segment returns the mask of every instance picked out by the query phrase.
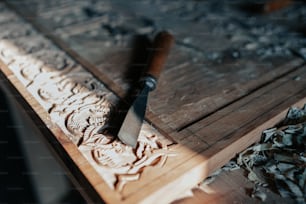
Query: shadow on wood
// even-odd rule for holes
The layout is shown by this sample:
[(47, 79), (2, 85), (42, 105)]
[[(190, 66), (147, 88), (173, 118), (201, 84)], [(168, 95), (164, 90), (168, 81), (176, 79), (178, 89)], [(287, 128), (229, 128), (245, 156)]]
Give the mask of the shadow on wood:
[(152, 44), (147, 36), (143, 35), (136, 35), (133, 40), (132, 44), (133, 50), (132, 48), (132, 53), (130, 61), (124, 74), (124, 79), (122, 79), (131, 85), (124, 98), (120, 99), (112, 111), (109, 120), (109, 124), (105, 130), (108, 134), (113, 135), (117, 135), (118, 132), (121, 126), (127, 112), (130, 106), (133, 102), (139, 91), (140, 87), (140, 80), (147, 68), (148, 61), (150, 53), (149, 49)]

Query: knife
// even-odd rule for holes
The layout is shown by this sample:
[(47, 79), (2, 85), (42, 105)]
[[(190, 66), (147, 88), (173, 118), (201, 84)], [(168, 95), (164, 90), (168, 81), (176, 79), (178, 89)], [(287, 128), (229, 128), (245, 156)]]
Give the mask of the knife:
[(174, 37), (169, 33), (165, 31), (161, 31), (154, 39), (151, 59), (146, 73), (140, 81), (142, 89), (132, 104), (127, 113), (118, 133), (118, 137), (122, 142), (135, 148), (137, 144), (137, 141), (139, 134), (143, 121), (145, 114), (149, 92), (154, 90), (156, 87), (157, 81), (162, 70), (165, 62), (170, 51), (170, 49), (174, 41)]

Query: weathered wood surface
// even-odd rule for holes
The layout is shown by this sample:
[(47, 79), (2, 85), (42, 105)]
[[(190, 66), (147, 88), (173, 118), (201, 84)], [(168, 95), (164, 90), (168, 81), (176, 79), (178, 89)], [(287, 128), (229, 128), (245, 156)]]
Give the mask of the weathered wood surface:
[[(11, 47), (14, 52), (22, 47), (34, 57), (45, 62), (44, 66), (54, 68), (35, 72), (35, 64), (40, 68), (39, 62), (30, 60), (26, 63), (17, 65), (7, 59), (7, 49), (3, 54), (7, 62), (1, 65), (1, 70), (16, 88), (23, 94), (27, 101), (52, 131), (52, 124), (57, 123), (56, 129), (53, 133), (75, 163), (98, 194), (109, 202), (124, 201), (132, 203), (140, 201), (154, 202), (156, 197), (165, 202), (171, 201), (181, 192), (199, 182), (211, 172), (225, 163), (234, 155), (259, 139), (261, 131), (271, 126), (283, 117), (288, 107), (296, 102), (300, 104), (305, 103), (305, 67), (300, 65), (304, 62), (288, 52), (286, 45), (274, 53), (260, 52), (260, 48), (268, 46), (266, 42), (272, 39), (273, 35), (264, 36), (258, 44), (251, 44), (254, 38), (261, 37), (254, 30), (250, 35), (247, 31), (250, 27), (241, 30), (239, 39), (232, 33), (217, 34), (209, 29), (213, 26), (213, 14), (207, 26), (200, 21), (192, 24), (188, 19), (194, 19), (202, 11), (196, 10), (193, 15), (181, 20), (180, 26), (174, 23), (177, 19), (176, 11), (181, 11), (171, 3), (164, 4), (160, 14), (155, 6), (147, 13), (143, 13), (149, 1), (143, 1), (140, 6), (106, 2), (66, 1), (46, 2), (42, 1), (24, 1), (13, 5), (20, 13), (67, 53), (62, 52), (47, 39), (43, 37), (13, 13), (4, 7), (0, 21), (2, 37), (7, 44), (16, 44)], [(140, 179), (134, 174), (121, 180), (138, 180), (126, 184), (122, 191), (113, 191), (110, 183), (100, 177), (103, 171), (92, 161), (81, 145), (78, 149), (66, 136), (77, 142), (88, 137), (80, 130), (86, 122), (81, 123), (81, 127), (67, 128), (62, 118), (66, 118), (75, 126), (74, 119), (79, 122), (92, 115), (82, 109), (84, 101), (75, 105), (76, 110), (53, 107), (54, 102), (43, 101), (31, 84), (46, 82), (35, 78), (42, 73), (52, 76), (48, 87), (52, 87), (52, 81), (58, 78), (60, 82), (71, 82), (76, 85), (80, 82), (83, 86), (107, 92), (110, 97), (106, 101), (118, 100), (117, 95), (123, 98), (136, 76), (130, 76), (146, 66), (145, 56), (135, 59), (135, 39), (136, 35), (151, 35), (159, 28), (171, 29), (177, 37), (176, 45), (172, 51), (166, 69), (162, 74), (157, 90), (151, 94), (147, 118), (157, 129), (180, 144), (173, 144), (165, 139), (172, 146), (167, 147), (170, 152), (177, 152), (176, 156), (167, 158), (163, 167), (149, 166), (140, 171)], [(89, 125), (86, 132), (91, 134), (89, 138), (105, 138), (95, 132), (97, 128)], [(101, 156), (102, 167), (110, 159), (102, 153)], [(138, 40), (145, 44), (150, 42), (142, 36)], [(90, 121), (101, 123), (104, 119), (98, 118)], [(109, 144), (110, 138), (97, 141)], [(88, 70), (100, 80), (93, 79)], [(164, 148), (152, 142), (152, 146)], [(53, 69), (56, 71), (55, 77), (51, 74)], [(140, 50), (145, 51), (143, 43)], [(70, 59), (65, 53), (72, 55)], [(164, 137), (156, 133), (160, 139)], [(148, 132), (156, 131), (151, 128)], [(167, 197), (163, 196), (167, 190)], [(194, 33), (189, 30), (199, 31)], [(59, 112), (63, 117), (58, 117)]]
[[(136, 78), (138, 73), (146, 66), (146, 60), (141, 56), (135, 58), (135, 54), (139, 55), (144, 51), (137, 47), (139, 43), (146, 43), (144, 38), (134, 36), (147, 35), (152, 35), (157, 29), (164, 28), (172, 30), (178, 43), (172, 52), (165, 71), (162, 75), (157, 90), (153, 92), (149, 104), (149, 111), (159, 119), (149, 118), (158, 127), (160, 121), (168, 125), (173, 131), (180, 130), (203, 118), (224, 106), (246, 95), (266, 83), (291, 70), (298, 62), (294, 62), (285, 68), (279, 65), (297, 59), (289, 53), (287, 46), (281, 46), (283, 38), (275, 40), (273, 35), (278, 34), (277, 23), (284, 24), (289, 22), (277, 20), (283, 16), (267, 18), (257, 16), (257, 29), (251, 28), (251, 21), (243, 16), (239, 18), (230, 12), (233, 4), (223, 8), (228, 14), (218, 17), (208, 12), (207, 17), (202, 20), (196, 18), (206, 11), (203, 6), (211, 7), (210, 3), (189, 3), (181, 9), (178, 3), (158, 3), (152, 6), (149, 1), (131, 2), (118, 1), (106, 2), (90, 2), (78, 1), (71, 3), (59, 1), (59, 6), (53, 5), (45, 5), (43, 1), (38, 1), (36, 6), (32, 6), (35, 2), (29, 2), (14, 4), (22, 12), (24, 16), (45, 30), (46, 34), (54, 37), (61, 42), (61, 46), (74, 51), (85, 61), (93, 65), (89, 69), (98, 76), (104, 76), (110, 80), (106, 84), (114, 90), (122, 89), (127, 90)], [(232, 28), (225, 29), (223, 24), (230, 23), (223, 18), (235, 19)], [(276, 29), (266, 28), (266, 24), (277, 27)], [(267, 29), (262, 34), (258, 29)], [(118, 95), (127, 93), (119, 91)], [(275, 45), (268, 44), (275, 41)], [(195, 12), (186, 12), (193, 9)], [(279, 26), (280, 30), (284, 28)]]

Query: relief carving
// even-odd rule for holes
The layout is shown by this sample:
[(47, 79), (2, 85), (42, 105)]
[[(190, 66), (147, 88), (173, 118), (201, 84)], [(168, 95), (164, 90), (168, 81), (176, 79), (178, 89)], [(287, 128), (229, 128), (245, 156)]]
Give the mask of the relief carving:
[[(115, 137), (106, 134), (104, 130), (107, 127), (109, 118), (114, 105), (118, 102), (118, 98), (88, 72), (55, 46), (47, 39), (43, 37), (33, 30), (29, 24), (19, 20), (17, 21), (0, 24), (0, 58), (40, 104), (50, 115), (52, 122), (62, 129), (63, 132), (77, 145), (79, 150), (89, 162), (109, 185), (112, 188), (120, 192), (127, 182), (138, 180), (144, 168), (148, 166), (162, 166), (165, 162), (168, 156), (174, 155), (169, 152), (168, 147), (171, 142), (158, 133), (155, 129), (145, 123), (140, 133), (138, 145), (136, 149), (132, 149), (131, 147), (124, 144)], [(4, 18), (0, 12), (0, 19)]]
[(166, 143), (159, 141), (156, 135), (152, 134), (148, 125), (144, 125), (141, 131), (136, 149), (133, 148), (124, 144), (116, 138), (106, 135), (102, 133), (103, 126), (89, 126), (86, 130), (82, 141), (79, 148), (85, 155), (91, 164), (96, 167), (96, 170), (102, 174), (108, 175), (109, 179), (105, 180), (118, 191), (121, 191), (127, 182), (138, 180), (144, 167), (149, 166), (163, 166), (168, 156), (174, 156), (175, 154), (169, 151)]

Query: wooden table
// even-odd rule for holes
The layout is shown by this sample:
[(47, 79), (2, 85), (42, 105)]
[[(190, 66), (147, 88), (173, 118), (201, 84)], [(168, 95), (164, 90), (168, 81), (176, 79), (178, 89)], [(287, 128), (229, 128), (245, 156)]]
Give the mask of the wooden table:
[[(23, 2), (11, 1), (8, 5), (0, 4), (0, 63), (2, 84), (8, 87), (35, 122), (64, 165), (71, 171), (74, 182), (82, 187), (84, 196), (89, 200), (116, 203), (154, 202), (157, 198), (162, 202), (171, 202), (181, 193), (193, 187), (239, 152), (260, 139), (261, 131), (272, 126), (284, 117), (289, 106), (300, 106), (306, 102), (305, 94), (305, 62), (301, 57), (291, 54), (286, 46), (278, 48), (274, 53), (267, 48), (269, 42), (278, 43), (273, 37), (243, 26), (243, 18), (237, 18), (235, 12), (225, 13), (234, 5), (224, 4), (224, 16), (219, 17), (211, 13), (202, 15), (211, 4), (203, 2), (191, 2), (181, 7), (173, 3), (153, 4), (148, 1), (129, 3), (123, 1), (101, 2), (91, 2), (66, 0), (46, 1), (31, 0)], [(170, 30), (177, 39), (156, 90), (150, 95), (146, 118), (140, 137), (138, 148), (134, 151), (120, 143), (117, 139), (101, 133), (101, 129), (116, 110), (122, 112), (120, 104), (127, 99), (147, 61), (146, 50), (155, 32), (161, 29)], [(273, 26), (282, 28), (279, 19), (274, 16), (259, 16), (255, 23), (262, 29), (267, 21)], [(225, 17), (238, 23), (227, 26), (227, 30), (220, 30), (226, 22)]]

